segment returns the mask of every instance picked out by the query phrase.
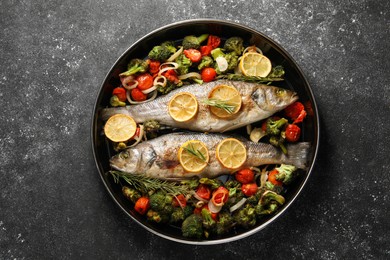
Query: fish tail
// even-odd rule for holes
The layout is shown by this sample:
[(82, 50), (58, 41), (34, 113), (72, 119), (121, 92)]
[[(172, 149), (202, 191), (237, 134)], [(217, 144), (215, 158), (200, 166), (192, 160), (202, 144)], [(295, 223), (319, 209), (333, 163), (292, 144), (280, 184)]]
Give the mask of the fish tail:
[(309, 151), (310, 147), (311, 147), (309, 142), (299, 142), (301, 143), (290, 144), (286, 146), (287, 150), (287, 154), (285, 156), (285, 161), (284, 163), (293, 165), (301, 169), (307, 169), (308, 165)]

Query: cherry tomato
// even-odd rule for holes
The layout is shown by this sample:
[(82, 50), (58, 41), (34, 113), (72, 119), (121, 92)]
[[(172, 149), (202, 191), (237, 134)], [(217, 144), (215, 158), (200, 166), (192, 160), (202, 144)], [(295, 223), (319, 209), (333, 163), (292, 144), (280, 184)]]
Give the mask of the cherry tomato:
[(294, 120), (298, 117), (302, 110), (304, 110), (304, 107), (302, 103), (298, 101), (296, 102), (295, 102), (286, 107), (284, 110), (285, 115), (291, 119)]
[(292, 142), (297, 142), (299, 140), (301, 131), (300, 127), (294, 124), (288, 124), (285, 130), (285, 136), (287, 141)]
[(176, 74), (175, 70), (171, 69), (166, 71), (162, 74), (167, 78), (167, 80), (176, 84), (177, 84), (181, 81), (178, 79), (177, 72)]
[(155, 60), (151, 60), (149, 64), (149, 71), (151, 74), (155, 74), (159, 72), (161, 62), (160, 64), (160, 61)]
[(252, 169), (246, 168), (247, 169), (242, 169), (236, 172), (235, 175), (236, 180), (243, 184), (250, 183), (254, 181), (254, 173)]
[(125, 102), (126, 100), (126, 89), (125, 89), (121, 87), (117, 87), (116, 89), (115, 87), (112, 93), (112, 94), (117, 96), (120, 101)]
[(248, 184), (243, 184), (241, 188), (243, 193), (247, 196), (249, 197), (255, 194), (256, 194), (256, 193), (258, 189), (258, 187), (256, 183), (246, 183)]
[(209, 35), (207, 45), (212, 47), (212, 49), (213, 49), (217, 48), (220, 44), (221, 43), (221, 39), (217, 36), (211, 35)]
[(184, 195), (182, 194), (178, 194), (180, 195), (175, 196), (172, 202), (173, 206), (176, 207), (185, 207), (187, 205), (187, 201)]
[(202, 69), (201, 73), (201, 77), (204, 82), (208, 82), (213, 81), (216, 77), (217, 74), (214, 68), (206, 68)]
[[(204, 206), (197, 208), (194, 209), (193, 213), (196, 214), (201, 214), (201, 212), (204, 208), (208, 210), (209, 210), (209, 208), (207, 204), (204, 205)], [(213, 220), (217, 221), (219, 213), (211, 213), (211, 216)]]
[(276, 176), (279, 172), (275, 169), (273, 169), (273, 170), (269, 172), (268, 177), (268, 182), (269, 180), (272, 184), (281, 186), (284, 184), (280, 181), (276, 180)]
[(131, 98), (135, 101), (142, 101), (146, 100), (147, 96), (147, 95), (143, 93), (140, 89), (136, 88), (134, 88), (133, 90), (132, 88), (130, 95), (131, 93)]
[(183, 51), (184, 55), (192, 61), (190, 62), (194, 62), (195, 63), (200, 61), (202, 57), (202, 56), (201, 52), (195, 49), (187, 49)]
[(227, 201), (229, 196), (229, 192), (225, 187), (221, 186), (217, 188), (213, 193), (211, 200), (212, 201), (214, 205), (218, 206), (222, 205)]
[(298, 123), (303, 122), (303, 121), (307, 114), (305, 110), (302, 110), (298, 116), (294, 121), (293, 124), (297, 124)]
[(204, 184), (200, 184), (197, 189), (196, 192), (197, 195), (201, 198), (207, 200), (209, 200), (211, 196), (211, 192), (210, 188), (206, 185)]
[(153, 86), (153, 77), (148, 73), (143, 73), (136, 77), (136, 80), (138, 83), (137, 89), (138, 88), (141, 90), (145, 90)]
[(134, 208), (139, 214), (143, 215), (147, 212), (150, 207), (149, 198), (145, 197), (140, 197), (136, 202)]
[(200, 47), (200, 51), (202, 56), (207, 56), (211, 54), (212, 48), (211, 46), (207, 45), (206, 46), (202, 46)]

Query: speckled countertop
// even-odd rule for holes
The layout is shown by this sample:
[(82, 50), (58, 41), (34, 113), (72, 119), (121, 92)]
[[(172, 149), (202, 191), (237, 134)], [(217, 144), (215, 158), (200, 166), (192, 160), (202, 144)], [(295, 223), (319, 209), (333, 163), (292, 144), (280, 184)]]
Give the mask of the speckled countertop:
[[(148, 0), (128, 1), (119, 0), (81, 1), (71, 0), (57, 1), (1, 0), (0, 5), (0, 99), (2, 108), (0, 119), (0, 259), (270, 259), (390, 259), (390, 162), (390, 101), (389, 52), (390, 2), (369, 0), (333, 1), (279, 1), (230, 0), (216, 1), (152, 1)], [(223, 245), (209, 246), (181, 245), (150, 234), (133, 222), (116, 206), (106, 191), (95, 166), (91, 148), (90, 127), (93, 107), (101, 82), (115, 60), (133, 43), (148, 32), (173, 22), (193, 18), (214, 18), (234, 21), (261, 31), (282, 45), (299, 64), (310, 82), (318, 105), (321, 118), (321, 145), (316, 167), (303, 192), (285, 214), (262, 231), (245, 239)]]

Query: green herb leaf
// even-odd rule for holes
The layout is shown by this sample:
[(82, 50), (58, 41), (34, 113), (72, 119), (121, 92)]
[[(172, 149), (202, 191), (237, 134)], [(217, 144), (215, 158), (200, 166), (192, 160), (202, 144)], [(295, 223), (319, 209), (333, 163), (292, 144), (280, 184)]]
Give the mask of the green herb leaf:
[(203, 161), (206, 162), (206, 158), (204, 154), (202, 154), (199, 150), (194, 148), (192, 144), (190, 144), (185, 147), (183, 147), (184, 150), (198, 158)]
[(228, 113), (231, 114), (233, 113), (236, 107), (235, 105), (231, 105), (222, 100), (216, 99), (207, 99), (203, 100), (203, 103), (208, 104), (206, 105), (212, 106), (223, 109), (224, 110)]

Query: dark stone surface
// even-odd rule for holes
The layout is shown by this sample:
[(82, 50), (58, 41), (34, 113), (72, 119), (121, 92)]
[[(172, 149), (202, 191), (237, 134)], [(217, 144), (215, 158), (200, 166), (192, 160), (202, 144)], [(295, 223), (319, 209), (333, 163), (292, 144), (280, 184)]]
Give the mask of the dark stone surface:
[[(389, 50), (390, 2), (365, 0), (339, 1), (242, 1), (151, 1), (147, 0), (129, 1), (118, 0), (104, 1), (55, 1), (1, 0), (0, 5), (0, 98), (2, 109), (0, 116), (0, 259), (209, 259), (287, 259), (390, 259), (389, 176), (390, 110)], [(115, 60), (136, 40), (151, 31), (169, 23), (190, 18), (214, 18), (231, 20), (257, 29), (280, 43), (298, 62), (309, 79), (318, 104), (321, 118), (321, 149), (315, 169), (305, 189), (286, 213), (262, 231), (248, 238), (224, 245), (200, 247), (177, 244), (148, 233), (124, 215), (108, 195), (97, 172), (91, 151), (90, 126), (94, 102), (101, 82)]]

